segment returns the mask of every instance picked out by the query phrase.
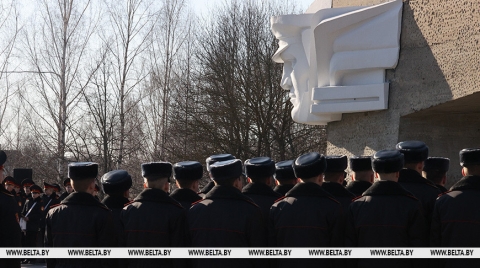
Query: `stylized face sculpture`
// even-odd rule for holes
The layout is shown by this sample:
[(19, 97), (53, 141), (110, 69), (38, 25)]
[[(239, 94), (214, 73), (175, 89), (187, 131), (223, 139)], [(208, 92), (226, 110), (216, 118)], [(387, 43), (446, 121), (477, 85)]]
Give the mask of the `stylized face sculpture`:
[(309, 82), (309, 67), (302, 43), (300, 41), (300, 36), (297, 40), (292, 40), (288, 43), (284, 41), (279, 42), (280, 47), (274, 57), (275, 62), (282, 63), (284, 64), (283, 68), (283, 72), (280, 85), (284, 90), (288, 90), (291, 103), (293, 104), (292, 117), (295, 121), (299, 122), (309, 114), (309, 110), (311, 99), (308, 82)]

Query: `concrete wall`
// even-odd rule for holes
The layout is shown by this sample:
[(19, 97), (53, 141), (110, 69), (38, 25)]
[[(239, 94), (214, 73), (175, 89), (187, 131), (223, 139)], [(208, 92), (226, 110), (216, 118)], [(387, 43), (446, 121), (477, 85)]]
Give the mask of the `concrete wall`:
[[(401, 49), (397, 69), (387, 71), (387, 79), (390, 83), (389, 109), (384, 111), (352, 114), (343, 114), (342, 121), (329, 123), (327, 127), (328, 138), (327, 154), (338, 154), (355, 155), (370, 154), (382, 149), (393, 148), (398, 141), (412, 139), (424, 140), (430, 148), (431, 155), (451, 157), (453, 168), (451, 174), (458, 179), (458, 150), (467, 147), (480, 147), (480, 143), (474, 136), (479, 137), (475, 126), (480, 126), (480, 117), (476, 116), (478, 111), (472, 110), (475, 105), (462, 108), (476, 91), (480, 91), (480, 16), (478, 0), (453, 1), (449, 0), (404, 1), (401, 40)], [(333, 7), (347, 6), (370, 5), (386, 2), (382, 0), (333, 0)], [(427, 112), (430, 107), (434, 112)], [(458, 140), (452, 143), (451, 139)], [(457, 110), (456, 114), (450, 113)], [(446, 105), (440, 104), (450, 102)]]

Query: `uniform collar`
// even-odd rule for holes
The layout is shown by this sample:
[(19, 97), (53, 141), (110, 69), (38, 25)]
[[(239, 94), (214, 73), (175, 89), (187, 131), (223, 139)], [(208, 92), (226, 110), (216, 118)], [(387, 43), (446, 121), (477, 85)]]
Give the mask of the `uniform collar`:
[(134, 200), (136, 202), (148, 201), (152, 202), (165, 203), (171, 203), (181, 207), (180, 203), (179, 203), (168, 195), (167, 193), (160, 189), (151, 188), (147, 188), (142, 191)]
[(230, 186), (218, 185), (214, 187), (206, 194), (204, 199), (213, 199), (211, 200), (220, 199), (232, 199), (243, 200), (250, 203), (255, 204), (253, 200), (248, 197), (240, 192), (241, 191), (232, 186)]
[(119, 208), (123, 208), (125, 205), (125, 204), (129, 203), (129, 199), (123, 196), (113, 196), (107, 195), (102, 201), (102, 203), (111, 209)]
[(242, 193), (247, 194), (263, 195), (268, 196), (276, 197), (278, 198), (282, 196), (275, 192), (274, 192), (272, 188), (267, 185), (263, 183), (249, 183), (242, 189)]
[(94, 196), (89, 193), (83, 192), (75, 192), (73, 193), (72, 193), (64, 199), (61, 203), (61, 204), (68, 205), (78, 205), (95, 206), (99, 206), (105, 208), (107, 207), (98, 201)]
[(399, 177), (398, 182), (413, 183), (421, 183), (426, 184), (430, 186), (432, 186), (436, 188), (435, 184), (421, 176), (416, 170), (410, 169), (401, 169)]
[(177, 188), (169, 196), (176, 200), (190, 200), (193, 202), (197, 201), (201, 199), (202, 199), (196, 192), (190, 189), (182, 188), (183, 189)]
[(343, 187), (341, 184), (333, 182), (325, 182), (322, 184), (322, 188), (335, 197), (348, 197), (355, 198), (355, 195)]
[(291, 190), (287, 192), (285, 196), (288, 197), (306, 196), (319, 197), (323, 197), (334, 198), (332, 195), (327, 192), (319, 185), (315, 183), (311, 182), (308, 182), (304, 183), (299, 183), (294, 186)]
[(279, 193), (283, 193), (285, 194), (295, 186), (295, 184), (284, 184), (282, 185), (277, 185), (274, 189), (275, 192)]
[(480, 190), (480, 176), (465, 176), (451, 187), (450, 190), (452, 191), (471, 190)]
[(388, 195), (401, 195), (413, 197), (413, 194), (404, 189), (399, 183), (392, 181), (377, 181), (362, 194), (362, 196)]

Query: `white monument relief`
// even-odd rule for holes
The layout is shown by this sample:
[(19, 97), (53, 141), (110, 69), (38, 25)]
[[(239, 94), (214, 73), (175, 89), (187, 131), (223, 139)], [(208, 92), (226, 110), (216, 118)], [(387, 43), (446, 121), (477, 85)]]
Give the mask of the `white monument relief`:
[[(398, 62), (402, 6), (402, 0), (397, 0), (376, 5), (363, 7), (324, 8), (315, 12), (298, 15), (284, 15), (271, 17), (271, 30), (279, 41), (279, 48), (272, 58), (275, 62), (284, 64), (281, 87), (290, 91), (290, 99), (293, 105), (292, 117), (295, 122), (316, 125), (324, 125), (329, 122), (341, 120), (342, 113), (351, 113), (388, 109), (388, 97), (389, 83), (385, 81), (385, 70), (395, 68)], [(306, 12), (311, 12), (316, 3), (321, 1), (316, 1)], [(331, 4), (331, 0), (324, 0), (327, 4)]]

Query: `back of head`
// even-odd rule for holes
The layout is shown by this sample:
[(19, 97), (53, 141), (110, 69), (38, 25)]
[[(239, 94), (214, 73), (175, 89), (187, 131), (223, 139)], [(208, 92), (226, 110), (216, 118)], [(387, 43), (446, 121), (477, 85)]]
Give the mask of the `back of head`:
[(275, 172), (275, 164), (273, 160), (268, 157), (256, 157), (245, 161), (245, 169), (247, 177), (251, 179), (253, 182), (260, 183), (267, 183), (267, 180), (272, 177)]
[(111, 196), (118, 195), (123, 195), (123, 193), (130, 189), (132, 185), (132, 180), (131, 176), (127, 171), (123, 170), (114, 170), (104, 174), (101, 179), (101, 183), (105, 193)]
[(471, 175), (480, 176), (480, 149), (478, 148), (465, 148), (467, 149), (462, 149), (459, 153), (460, 160), (460, 164), (463, 168), (466, 174), (464, 175)]
[(231, 159), (233, 160), (221, 161), (216, 162), (210, 166), (210, 170), (212, 177), (216, 184), (221, 185), (228, 185), (232, 186), (237, 179), (242, 175), (242, 169), (243, 169), (241, 160), (237, 159)]
[(68, 164), (68, 176), (72, 181), (72, 187), (78, 192), (86, 192), (92, 182), (94, 182), (98, 174), (98, 164), (91, 162), (76, 162)]
[(286, 161), (281, 161), (276, 163), (275, 166), (275, 179), (281, 184), (291, 183), (297, 180), (297, 178), (295, 175), (293, 167), (294, 161), (292, 160), (284, 160)]
[(326, 162), (327, 164), (325, 172), (325, 181), (335, 182), (340, 183), (342, 183), (345, 175), (345, 171), (347, 167), (348, 163), (348, 158), (344, 155), (332, 155), (330, 156), (326, 156)]
[(325, 172), (327, 165), (325, 157), (316, 152), (312, 152), (300, 156), (294, 161), (293, 166), (294, 172), (296, 177), (301, 179), (303, 181), (309, 181), (317, 177)]
[(404, 163), (407, 164), (412, 164), (419, 163), (425, 161), (428, 157), (429, 150), (425, 143), (421, 141), (401, 141), (403, 142), (399, 142), (396, 146), (396, 150), (397, 150), (404, 155)]
[(381, 179), (383, 179), (382, 176), (398, 172), (403, 169), (404, 163), (404, 155), (396, 150), (381, 150), (374, 154), (372, 158), (372, 167), (375, 172), (379, 174)]
[(425, 160), (425, 161), (423, 170), (426, 176), (426, 178), (436, 184), (441, 184), (442, 180), (448, 171), (449, 169), (450, 159), (441, 157), (430, 157)]
[(216, 162), (223, 161), (225, 161), (235, 159), (235, 157), (234, 156), (230, 154), (224, 153), (225, 154), (220, 154), (212, 155), (206, 159), (206, 165), (207, 171), (210, 171), (210, 166)]
[(189, 188), (193, 182), (200, 180), (203, 176), (203, 166), (199, 162), (195, 161), (185, 161), (174, 164), (173, 168), (174, 176), (181, 188)]
[(171, 163), (167, 162), (151, 162), (149, 163), (145, 163), (141, 165), (142, 169), (142, 175), (146, 180), (149, 188), (154, 188), (163, 189), (166, 182), (170, 182), (170, 178), (172, 174), (172, 167)]
[(354, 174), (354, 179), (358, 181), (370, 181), (373, 173), (372, 166), (372, 156), (354, 156), (349, 159), (349, 163), (350, 167)]

